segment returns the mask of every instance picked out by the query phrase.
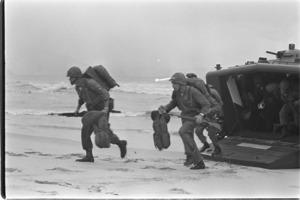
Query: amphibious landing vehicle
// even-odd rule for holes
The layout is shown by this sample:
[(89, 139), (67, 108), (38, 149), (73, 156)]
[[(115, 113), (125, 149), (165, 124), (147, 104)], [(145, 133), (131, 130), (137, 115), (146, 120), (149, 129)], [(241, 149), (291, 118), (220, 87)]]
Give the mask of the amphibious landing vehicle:
[(257, 62), (248, 61), (244, 64), (231, 67), (225, 69), (221, 69), (220, 64), (216, 66), (217, 70), (206, 73), (206, 80), (207, 84), (211, 84), (219, 92), (224, 103), (223, 107), (224, 115), (224, 124), (225, 134), (220, 137), (219, 143), (222, 149), (222, 154), (214, 157), (209, 150), (202, 153), (203, 157), (211, 160), (228, 162), (242, 165), (260, 167), (270, 169), (282, 169), (299, 168), (299, 128), (291, 134), (284, 135), (279, 120), (279, 113), (282, 105), (278, 104), (273, 104), (271, 108), (267, 109), (267, 105), (261, 105), (260, 102), (255, 102), (255, 86), (258, 82), (263, 87), (270, 87), (280, 83), (280, 81), (286, 78), (294, 80), (299, 84), (300, 64), (300, 50), (296, 49), (294, 44), (290, 44), (288, 50), (279, 51), (276, 53), (268, 51), (266, 53), (273, 54), (277, 58), (270, 60), (260, 57)]

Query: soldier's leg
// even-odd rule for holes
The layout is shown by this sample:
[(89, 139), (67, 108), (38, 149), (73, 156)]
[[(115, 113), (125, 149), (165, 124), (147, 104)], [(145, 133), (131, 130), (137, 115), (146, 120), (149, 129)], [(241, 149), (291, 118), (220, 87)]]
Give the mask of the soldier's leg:
[(292, 117), (291, 116), (291, 109), (289, 105), (287, 104), (289, 103), (285, 103), (282, 107), (279, 113), (280, 124), (283, 125), (281, 138), (291, 134), (291, 131), (289, 129), (289, 125), (291, 121)]
[(85, 151), (86, 149), (86, 155), (85, 157), (81, 159), (77, 159), (76, 161), (81, 162), (94, 162), (93, 154), (92, 153), (93, 145), (91, 139), (91, 135), (93, 132), (94, 131), (93, 126), (96, 123), (99, 116), (99, 113), (96, 111), (90, 111), (83, 116), (81, 121), (82, 121), (81, 138), (82, 146)]
[(199, 139), (203, 144), (202, 148), (198, 151), (203, 152), (208, 148), (209, 148), (209, 144), (207, 142), (206, 138), (203, 134), (203, 132), (206, 127), (207, 126), (202, 125), (198, 125), (197, 127), (196, 125), (195, 132)]
[(209, 126), (207, 129), (209, 138), (210, 138), (215, 148), (213, 154), (213, 155), (217, 155), (221, 154), (221, 147), (219, 146), (217, 136), (218, 132), (222, 131), (221, 130), (213, 126)]
[(110, 127), (110, 125), (108, 122), (108, 134), (110, 139), (110, 143), (113, 144), (117, 144), (120, 149), (120, 154), (121, 158), (124, 158), (126, 156), (127, 150), (127, 141), (125, 140), (120, 140), (118, 136), (115, 134), (113, 132)]
[(182, 126), (179, 131), (179, 135), (181, 136), (184, 146), (185, 150), (185, 153), (187, 156), (186, 162), (184, 163), (187, 167), (188, 166), (192, 164), (198, 165), (196, 164), (201, 163), (203, 169), (203, 165), (205, 169), (205, 166), (203, 160), (196, 144), (194, 138), (193, 134), (195, 126), (195, 122), (183, 119), (182, 120)]

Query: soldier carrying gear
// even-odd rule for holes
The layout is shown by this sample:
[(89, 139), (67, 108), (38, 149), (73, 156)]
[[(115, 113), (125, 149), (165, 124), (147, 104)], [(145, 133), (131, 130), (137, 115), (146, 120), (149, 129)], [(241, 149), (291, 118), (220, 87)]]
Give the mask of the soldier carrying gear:
[[(75, 161), (82, 162), (94, 162), (92, 151), (93, 145), (90, 137), (93, 132), (97, 132), (104, 127), (109, 137), (111, 144), (115, 144), (119, 146), (121, 153), (121, 157), (124, 158), (126, 154), (127, 150), (126, 146), (128, 141), (124, 140), (120, 140), (117, 135), (114, 134), (110, 128), (110, 124), (108, 123), (109, 115), (109, 111), (112, 110), (109, 102), (110, 98), (108, 91), (101, 87), (101, 85), (95, 81), (95, 80), (83, 77), (82, 73), (80, 68), (74, 66), (69, 69), (67, 73), (67, 77), (69, 77), (70, 83), (74, 85), (79, 97), (78, 104), (75, 113), (76, 114), (78, 113), (82, 105), (85, 103), (88, 112), (82, 117), (82, 121), (81, 140), (83, 149), (86, 150), (86, 155), (83, 159), (78, 159)], [(104, 114), (107, 119), (103, 125), (103, 120), (100, 120)]]
[[(160, 113), (167, 113), (176, 107), (182, 111), (181, 115), (189, 117), (197, 117), (197, 123), (202, 123), (202, 114), (208, 114), (210, 111), (210, 105), (208, 101), (205, 97), (200, 91), (193, 87), (187, 85), (185, 76), (181, 73), (175, 73), (170, 80), (174, 89), (171, 100), (168, 104), (164, 106), (160, 106), (158, 109)], [(179, 134), (183, 142), (186, 156), (186, 160), (184, 163), (185, 166), (195, 165), (189, 169), (195, 170), (198, 169), (204, 169), (205, 165), (202, 158), (198, 148), (195, 142), (193, 134), (196, 126), (196, 122), (182, 118), (182, 125), (179, 130)]]

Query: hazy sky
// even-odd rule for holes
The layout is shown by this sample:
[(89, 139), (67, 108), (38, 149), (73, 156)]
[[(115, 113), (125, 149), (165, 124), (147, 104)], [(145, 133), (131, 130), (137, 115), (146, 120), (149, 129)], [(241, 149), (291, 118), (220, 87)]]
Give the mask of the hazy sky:
[(257, 61), (259, 57), (276, 58), (265, 51), (271, 51), (275, 52), (287, 49), (289, 43), (294, 43), (299, 50), (300, 46), (299, 12), (300, 5), (298, 0), (259, 1), (199, 0), (182, 0), (172, 1), (168, 0), (130, 1), (76, 0), (5, 0), (5, 46), (6, 68), (17, 74), (56, 74), (65, 76), (68, 68), (75, 65), (83, 69), (94, 65), (103, 64), (114, 76), (144, 76), (167, 77), (178, 71), (185, 72), (194, 72), (202, 76), (207, 72), (214, 69), (216, 64), (221, 64), (224, 68), (251, 61)]

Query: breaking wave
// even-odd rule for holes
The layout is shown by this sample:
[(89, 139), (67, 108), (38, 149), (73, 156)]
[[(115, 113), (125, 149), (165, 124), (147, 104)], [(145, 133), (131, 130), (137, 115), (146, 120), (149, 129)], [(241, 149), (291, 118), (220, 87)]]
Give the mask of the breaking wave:
[(65, 82), (55, 83), (38, 83), (30, 82), (26, 83), (18, 82), (13, 86), (10, 86), (7, 91), (10, 91), (14, 89), (12, 88), (19, 90), (29, 92), (39, 92), (43, 93), (52, 92), (61, 92), (70, 90), (74, 88), (75, 87)]
[[(113, 92), (134, 93), (137, 94), (162, 95), (171, 95), (173, 90), (170, 84), (166, 83), (144, 82), (122, 82), (124, 83), (120, 83), (120, 87), (116, 87), (111, 90)], [(74, 86), (67, 82), (51, 83), (39, 83), (31, 82), (25, 83), (21, 82), (17, 82), (14, 86), (9, 86), (5, 91), (19, 90), (27, 92), (49, 93), (52, 92), (58, 93), (63, 92), (75, 92), (74, 90)]]

